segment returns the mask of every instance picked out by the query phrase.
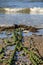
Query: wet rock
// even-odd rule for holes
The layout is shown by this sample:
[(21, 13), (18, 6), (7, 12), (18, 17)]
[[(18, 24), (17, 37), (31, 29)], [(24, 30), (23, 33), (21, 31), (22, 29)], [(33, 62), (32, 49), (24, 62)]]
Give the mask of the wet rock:
[(29, 37), (34, 39), (33, 40), (35, 47), (36, 48), (38, 49), (40, 55), (43, 57), (43, 36), (33, 35)]
[(29, 60), (29, 56), (27, 55), (21, 55), (25, 52), (24, 51), (21, 51), (16, 53), (17, 55), (17, 64), (22, 65), (30, 65), (31, 61)]
[(29, 31), (32, 32), (37, 32), (38, 29), (34, 27), (30, 26)]
[(3, 39), (0, 39), (0, 44), (3, 44)]
[(18, 25), (19, 24), (15, 24), (12, 26), (6, 26), (6, 25), (4, 26), (0, 26), (0, 31), (9, 30), (11, 31), (17, 28), (21, 28), (23, 30), (28, 30), (32, 32), (37, 32), (38, 29), (34, 27), (30, 26), (28, 26), (20, 24)]
[(20, 28), (24, 28), (24, 30), (27, 30), (31, 32), (37, 32), (38, 28), (37, 28), (30, 26), (22, 25), (20, 24), (19, 26)]
[(24, 42), (23, 43), (24, 47), (30, 48), (30, 38), (26, 36), (23, 38)]

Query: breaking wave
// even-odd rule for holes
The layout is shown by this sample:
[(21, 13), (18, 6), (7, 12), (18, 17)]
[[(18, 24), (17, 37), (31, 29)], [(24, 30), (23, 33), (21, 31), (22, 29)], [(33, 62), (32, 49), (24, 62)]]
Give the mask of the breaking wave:
[(17, 13), (23, 13), (34, 14), (43, 14), (43, 8), (37, 7), (39, 8), (35, 7), (33, 8), (0, 8), (0, 12), (4, 13), (3, 12), (6, 14)]
[(33, 8), (0, 8), (0, 12), (3, 13), (3, 11), (6, 15), (7, 12), (7, 14), (16, 13), (24, 13), (35, 14), (43, 14), (43, 8), (37, 7), (39, 8), (35, 7)]

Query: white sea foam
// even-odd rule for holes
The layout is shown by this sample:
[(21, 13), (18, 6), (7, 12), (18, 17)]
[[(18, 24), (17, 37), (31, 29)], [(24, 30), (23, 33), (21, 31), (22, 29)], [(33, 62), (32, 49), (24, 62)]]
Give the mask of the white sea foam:
[[(4, 12), (9, 14), (12, 13), (17, 13), (19, 11), (26, 10), (27, 8), (4, 8), (4, 10), (7, 12)], [(29, 8), (27, 9), (30, 9), (30, 14), (43, 14), (43, 8), (37, 7), (39, 8), (35, 7), (33, 8)]]
[(3, 9), (7, 12), (5, 13), (17, 13), (17, 11), (24, 10), (26, 8), (5, 8)]
[(43, 14), (43, 8), (38, 7), (40, 8), (33, 7), (35, 8), (30, 8), (30, 13), (32, 14), (36, 14), (34, 13), (38, 14), (36, 13), (40, 14)]

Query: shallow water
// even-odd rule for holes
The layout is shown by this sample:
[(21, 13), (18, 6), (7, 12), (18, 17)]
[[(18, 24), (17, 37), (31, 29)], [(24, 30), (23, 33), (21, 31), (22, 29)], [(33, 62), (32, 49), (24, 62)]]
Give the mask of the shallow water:
[(8, 52), (9, 49), (10, 50), (14, 50), (16, 45), (12, 45), (14, 46), (9, 46), (6, 48)]
[(27, 14), (17, 13), (19, 14), (15, 13), (17, 14), (0, 14), (0, 25), (7, 25), (20, 24), (24, 24), (29, 26), (33, 26), (43, 28), (43, 15), (39, 14)]
[[(34, 34), (39, 35), (43, 35), (43, 29), (39, 29), (38, 32), (32, 32), (28, 31), (24, 32), (24, 30), (22, 34), (24, 36), (30, 36)], [(7, 33), (5, 32), (7, 31), (4, 31), (0, 33), (0, 37), (1, 39), (5, 38), (9, 38), (13, 36), (12, 32), (9, 33), (11, 34)], [(9, 48), (9, 47), (8, 46), (8, 48)]]
[(39, 29), (38, 32), (33, 33), (35, 32), (29, 32), (29, 31), (26, 33), (23, 32), (23, 36), (30, 36), (34, 34), (37, 35), (43, 35), (43, 29)]
[(8, 38), (12, 37), (12, 36), (11, 32), (8, 36), (8, 33), (6, 31), (2, 31), (0, 34), (0, 38), (3, 39), (4, 38)]

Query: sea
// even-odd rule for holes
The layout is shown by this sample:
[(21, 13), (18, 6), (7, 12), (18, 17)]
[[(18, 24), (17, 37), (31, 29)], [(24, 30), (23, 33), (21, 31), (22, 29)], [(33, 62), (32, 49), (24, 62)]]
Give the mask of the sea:
[[(28, 26), (35, 26), (35, 27), (43, 28), (43, 0), (0, 0), (0, 26), (2, 25), (3, 26), (3, 25), (6, 25), (7, 26), (7, 25), (13, 25), (13, 24), (23, 24), (23, 25), (28, 25)], [(5, 11), (4, 14), (2, 10), (4, 9), (4, 10), (7, 10)], [(3, 9), (1, 10), (1, 9)]]

